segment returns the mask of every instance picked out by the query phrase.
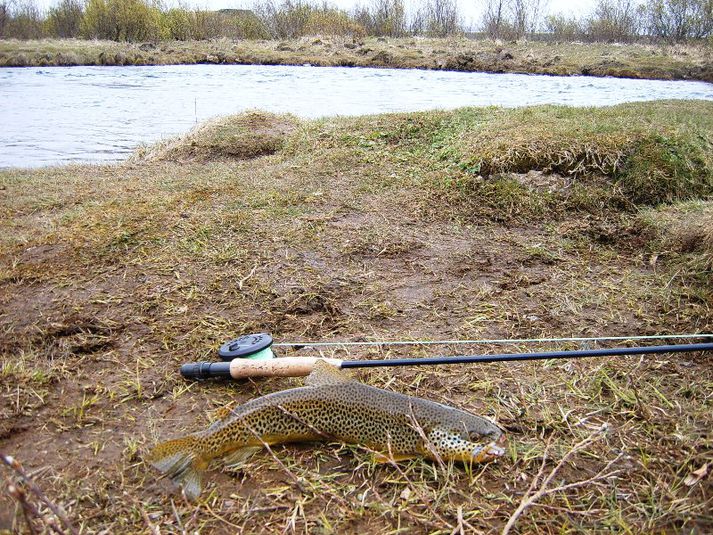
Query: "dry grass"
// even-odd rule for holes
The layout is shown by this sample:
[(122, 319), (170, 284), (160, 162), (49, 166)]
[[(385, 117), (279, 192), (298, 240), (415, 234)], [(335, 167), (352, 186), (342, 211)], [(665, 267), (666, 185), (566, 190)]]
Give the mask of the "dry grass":
[(713, 80), (710, 49), (702, 45), (626, 45), (595, 43), (554, 43), (521, 41), (510, 43), (489, 40), (404, 38), (398, 39), (368, 38), (361, 40), (318, 36), (286, 41), (235, 41), (223, 39), (211, 41), (143, 43), (124, 43), (80, 40), (0, 41), (0, 66), (107, 65), (191, 64), (198, 63), (290, 65), (309, 63), (313, 65), (441, 69), (445, 70), (605, 76), (632, 78)]
[(295, 129), (297, 121), (295, 117), (287, 115), (280, 116), (257, 111), (253, 111), (234, 116), (222, 117), (205, 122), (184, 136), (140, 149), (134, 156), (135, 162), (164, 160), (169, 161), (203, 161), (221, 158), (251, 159), (276, 153), (281, 149), (288, 135)]
[(713, 293), (713, 208), (711, 201), (691, 201), (677, 204), (657, 210), (648, 210), (641, 213), (637, 221), (643, 233), (649, 234), (651, 239), (649, 246), (649, 262), (654, 265), (664, 263), (674, 270), (674, 276), (680, 280), (682, 285), (687, 286), (690, 294), (705, 300), (710, 299)]
[[(701, 278), (679, 278), (676, 258), (661, 251), (686, 252), (687, 234), (709, 238), (710, 158), (699, 154), (711, 137), (711, 104), (670, 102), (629, 105), (600, 110), (547, 107), (527, 110), (466, 109), (447, 112), (293, 122), (275, 152), (244, 160), (241, 145), (252, 143), (248, 125), (275, 117), (249, 115), (198, 131), (159, 158), (106, 167), (78, 167), (0, 172), (0, 451), (17, 458), (50, 502), (62, 507), (81, 533), (161, 531), (276, 532), (501, 532), (586, 532), (608, 530), (631, 532), (711, 531), (711, 476), (691, 476), (713, 462), (713, 376), (707, 355), (376, 371), (360, 375), (369, 383), (447, 403), (495, 418), (510, 434), (507, 458), (488, 467), (441, 466), (421, 460), (382, 465), (359, 446), (289, 445), (256, 457), (239, 470), (211, 472), (208, 490), (196, 504), (187, 504), (141, 458), (154, 441), (205, 427), (220, 407), (301, 383), (287, 378), (228, 384), (184, 382), (176, 371), (182, 362), (214, 359), (217, 345), (239, 333), (268, 330), (278, 339), (375, 339), (615, 335), (711, 331), (713, 319), (709, 289)], [(480, 149), (497, 162), (520, 161), (497, 149), (521, 122), (521, 141), (558, 123), (562, 129), (545, 138), (548, 158), (572, 146), (591, 146), (605, 154), (622, 154), (616, 173), (588, 167), (544, 189), (521, 177), (476, 175), (462, 163)], [(680, 166), (693, 181), (670, 180), (661, 207), (625, 194), (619, 184), (637, 151), (628, 139), (653, 139), (664, 136), (678, 163), (701, 160), (701, 166)], [(0, 528), (28, 531), (19, 501), (0, 496)], [(54, 521), (45, 503), (24, 492), (43, 517), (35, 526)], [(398, 355), (407, 352), (373, 347), (351, 357)], [(17, 474), (2, 467), (4, 491), (19, 484)], [(549, 162), (533, 148), (528, 158), (544, 170)], [(433, 354), (437, 350), (418, 348), (408, 354)], [(529, 350), (532, 346), (481, 349)], [(442, 354), (466, 350), (443, 346)], [(517, 173), (532, 170), (518, 162)]]

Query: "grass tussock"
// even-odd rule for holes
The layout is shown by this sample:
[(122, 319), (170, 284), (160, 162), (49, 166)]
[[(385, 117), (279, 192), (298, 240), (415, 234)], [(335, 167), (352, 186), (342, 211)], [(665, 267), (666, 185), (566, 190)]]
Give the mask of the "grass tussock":
[[(706, 196), (713, 192), (713, 141), (711, 137), (710, 105), (703, 103), (657, 103), (649, 106), (638, 105), (599, 109), (583, 109), (547, 106), (517, 110), (469, 110), (454, 118), (447, 115), (429, 120), (417, 126), (412, 123), (398, 127), (398, 133), (384, 135), (396, 143), (427, 142), (439, 159), (461, 170), (462, 174), (456, 179), (450, 174), (445, 185), (448, 189), (456, 189), (480, 202), (482, 194), (500, 204), (526, 200), (531, 181), (516, 176), (536, 171), (541, 174), (559, 176), (560, 180), (550, 181), (549, 196), (555, 204), (567, 203), (569, 207), (596, 207), (604, 203), (626, 206), (651, 205)], [(540, 187), (533, 204), (540, 206), (548, 197)], [(678, 113), (678, 121), (672, 123), (667, 116), (670, 112)]]
[(630, 202), (637, 204), (653, 204), (696, 197), (713, 192), (713, 161), (710, 156), (713, 145), (711, 137), (710, 106), (701, 119), (694, 116), (698, 103), (689, 107), (684, 130), (681, 124), (667, 125), (666, 104), (649, 107), (645, 120), (635, 120), (638, 108), (634, 106), (592, 110), (544, 107), (509, 113), (495, 112), (482, 129), (472, 130), (468, 124), (455, 143), (444, 147), (445, 154), (451, 153), (457, 163), (467, 172), (487, 177), (509, 173), (525, 173), (532, 170), (559, 174), (581, 182), (604, 176)]
[(286, 138), (295, 128), (297, 123), (296, 118), (286, 115), (277, 115), (255, 111), (219, 118), (200, 125), (183, 137), (140, 150), (136, 155), (137, 159), (153, 160), (206, 161), (219, 158), (250, 159), (273, 154), (282, 148)]
[[(189, 504), (142, 459), (156, 441), (205, 428), (222, 407), (303, 383), (296, 379), (187, 383), (177, 372), (182, 363), (214, 359), (217, 346), (240, 333), (271, 331), (277, 340), (367, 340), (624, 336), (680, 332), (711, 332), (713, 325), (710, 291), (711, 219), (709, 180), (710, 156), (701, 151), (711, 136), (711, 103), (663, 102), (592, 109), (541, 107), (520, 110), (476, 109), (297, 122), (267, 114), (246, 114), (208, 125), (148, 158), (117, 166), (84, 166), (0, 171), (0, 451), (18, 459), (49, 501), (61, 507), (79, 532), (205, 531), (250, 532), (465, 532), (540, 531), (709, 532), (713, 526), (711, 371), (709, 355), (673, 356), (378, 370), (359, 375), (367, 383), (445, 403), (493, 418), (508, 432), (507, 457), (490, 466), (441, 465), (421, 460), (381, 464), (364, 448), (334, 444), (289, 445), (254, 457), (242, 467), (210, 471), (204, 496)], [(579, 343), (545, 345), (324, 348), (327, 356), (357, 358), (581, 348)], [(0, 494), (0, 529), (38, 531), (58, 521), (34, 495), (25, 494), (40, 515), (4, 490)], [(236, 155), (277, 122), (293, 125), (282, 134), (281, 149), (246, 159)], [(625, 176), (653, 177), (660, 167), (668, 178), (628, 195)], [(658, 159), (635, 158), (643, 142)], [(18, 485), (18, 474), (1, 465), (2, 476)], [(532, 147), (525, 157), (509, 150), (513, 146)]]

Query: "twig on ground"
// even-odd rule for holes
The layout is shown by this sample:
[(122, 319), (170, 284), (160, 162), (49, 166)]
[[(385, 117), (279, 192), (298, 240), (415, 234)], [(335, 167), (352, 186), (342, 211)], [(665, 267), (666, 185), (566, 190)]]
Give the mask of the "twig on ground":
[(442, 471), (446, 472), (446, 467), (442, 458), (432, 442), (430, 441), (422, 427), (416, 418), (412, 403), (409, 401), (409, 418), (414, 428), (420, 436), (424, 443), (424, 445), (432, 454), (439, 465)]
[[(43, 503), (47, 506), (50, 510), (59, 520), (67, 531), (73, 535), (78, 535), (78, 531), (73, 526), (63, 509), (49, 500), (43, 492), (33, 481), (30, 477), (24, 470), (19, 462), (11, 456), (0, 453), (0, 460), (18, 475), (24, 486), (28, 489)], [(37, 513), (38, 518), (47, 523), (43, 517)], [(21, 502), (24, 510), (24, 502)], [(47, 525), (52, 528), (52, 524)]]
[[(406, 482), (413, 492), (416, 492), (425, 506), (433, 516), (445, 525), (449, 529), (454, 530), (453, 526), (440, 515), (432, 507), (428, 502), (427, 496), (424, 495), (416, 485), (412, 482), (394, 459), (393, 453), (391, 449), (391, 443), (389, 440), (388, 445), (388, 452), (389, 454), (387, 458), (388, 463), (398, 471), (401, 476)], [(366, 448), (374, 453), (379, 453)]]
[(268, 443), (262, 439), (258, 433), (245, 421), (244, 424), (248, 430), (261, 444), (289, 477), (294, 481), (298, 488), (302, 491), (304, 491), (304, 486), (302, 482), (275, 454)]
[(19, 487), (11, 483), (7, 487), (8, 494), (16, 500), (20, 505), (22, 509), (24, 518), (29, 531), (33, 535), (37, 533), (33, 523), (33, 518), (41, 518), (41, 515), (34, 505), (27, 501), (24, 491)]
[[(525, 511), (543, 497), (555, 493), (591, 484), (608, 478), (621, 472), (621, 470), (610, 470), (611, 466), (622, 457), (622, 453), (607, 463), (604, 468), (588, 479), (552, 488), (547, 488), (558, 472), (569, 460), (574, 454), (585, 449), (602, 438), (606, 431), (605, 425), (572, 447), (543, 480), (542, 478), (547, 459), (547, 454), (551, 445), (551, 440), (547, 443), (541, 465), (519, 505), (506, 524), (501, 535), (507, 535), (520, 517)], [(539, 482), (539, 488), (533, 493)]]
[(250, 272), (238, 282), (238, 286), (241, 291), (245, 282), (254, 275), (255, 272), (258, 267), (258, 264), (255, 264)]
[(176, 508), (175, 503), (173, 499), (170, 500), (172, 509), (174, 516), (176, 519), (178, 528), (180, 529), (181, 533), (185, 535), (187, 533), (179, 514)]

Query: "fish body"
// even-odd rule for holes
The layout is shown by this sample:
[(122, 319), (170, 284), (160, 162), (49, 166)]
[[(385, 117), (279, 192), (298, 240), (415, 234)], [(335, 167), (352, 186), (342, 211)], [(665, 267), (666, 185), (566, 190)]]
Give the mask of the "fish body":
[(192, 499), (200, 494), (202, 473), (214, 458), (225, 457), (229, 464), (239, 462), (266, 445), (333, 439), (348, 443), (360, 444), (394, 459), (401, 459), (421, 456), (434, 459), (468, 462), (487, 462), (502, 455), (504, 451), (497, 445), (503, 437), (500, 428), (487, 419), (436, 402), (392, 392), (360, 383), (329, 364), (319, 363), (307, 380), (307, 386), (281, 391), (257, 398), (237, 407), (226, 417), (216, 422), (206, 430), (157, 445), (149, 456), (148, 461), (182, 486), (186, 496)]

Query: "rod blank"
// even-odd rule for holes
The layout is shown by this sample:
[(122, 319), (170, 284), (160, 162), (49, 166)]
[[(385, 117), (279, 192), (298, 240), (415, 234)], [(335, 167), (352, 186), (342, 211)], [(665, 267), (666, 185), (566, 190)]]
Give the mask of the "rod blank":
[(474, 355), (416, 358), (349, 361), (342, 361), (341, 368), (377, 367), (384, 366), (405, 366), (428, 365), (474, 363), (483, 363), (573, 358), (634, 355), (703, 351), (713, 351), (713, 343), (696, 343), (641, 347), (593, 349), (594, 350), (571, 350), (514, 354)]

